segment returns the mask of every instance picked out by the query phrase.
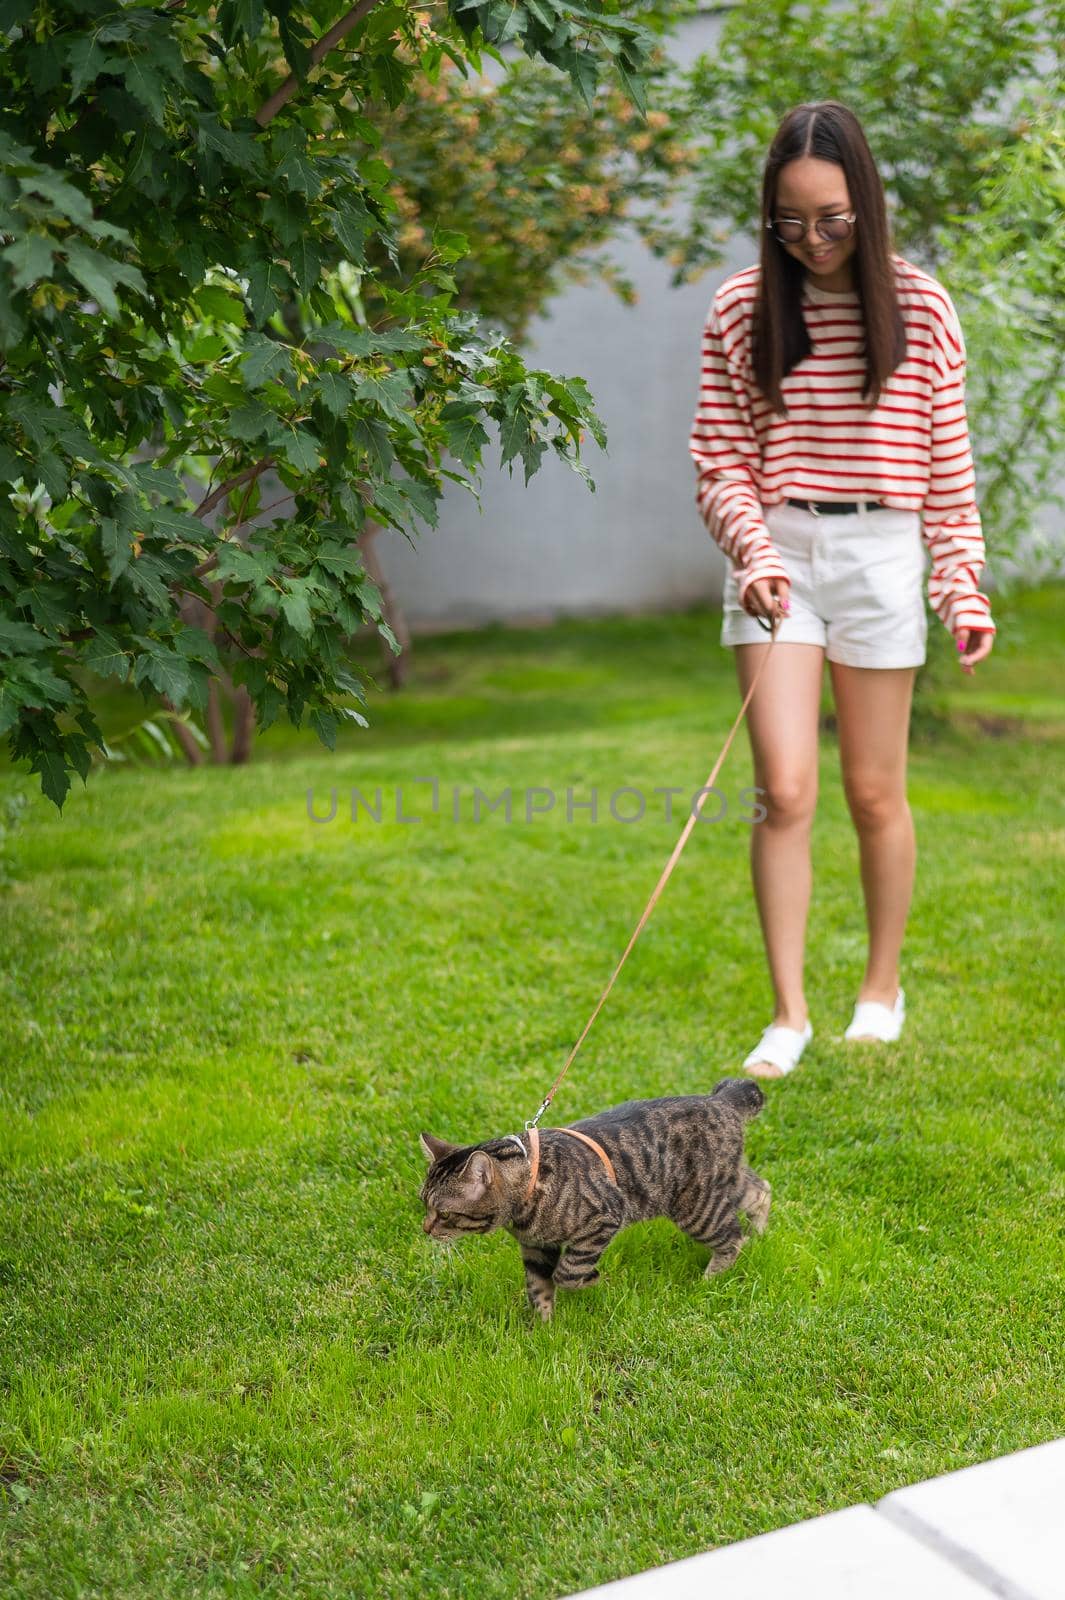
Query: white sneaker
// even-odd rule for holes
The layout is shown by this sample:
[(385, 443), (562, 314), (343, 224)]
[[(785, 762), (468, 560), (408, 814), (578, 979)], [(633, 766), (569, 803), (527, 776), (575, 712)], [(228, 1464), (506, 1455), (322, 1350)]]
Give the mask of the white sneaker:
[[(813, 1033), (811, 1023), (808, 1019), (803, 1029), (799, 1030), (782, 1025), (772, 1024), (765, 1029), (759, 1042), (743, 1061), (742, 1070), (752, 1076), (765, 1077), (783, 1076), (793, 1071)], [(775, 1070), (753, 1070), (758, 1063), (770, 1063)]]
[(893, 1042), (899, 1038), (905, 1018), (904, 991), (900, 986), (894, 1007), (889, 1007), (881, 1003), (869, 1001), (859, 1001), (855, 1006), (852, 1019), (843, 1036), (845, 1040), (859, 1039), (868, 1036), (884, 1042)]

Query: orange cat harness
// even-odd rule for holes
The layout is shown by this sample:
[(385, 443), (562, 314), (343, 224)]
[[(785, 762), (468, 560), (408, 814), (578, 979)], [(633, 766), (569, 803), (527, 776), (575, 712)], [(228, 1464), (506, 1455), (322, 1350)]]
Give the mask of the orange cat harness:
[[(574, 1128), (561, 1127), (552, 1131), (562, 1132), (582, 1142), (595, 1152), (613, 1183), (617, 1184), (616, 1172), (612, 1160), (600, 1144), (588, 1135)], [(540, 1159), (540, 1149), (539, 1130), (535, 1126), (528, 1128), (530, 1173), (527, 1187), (523, 1199), (523, 1204), (531, 1198), (537, 1181)], [(520, 1148), (525, 1153), (524, 1147), (518, 1135), (507, 1135)]]

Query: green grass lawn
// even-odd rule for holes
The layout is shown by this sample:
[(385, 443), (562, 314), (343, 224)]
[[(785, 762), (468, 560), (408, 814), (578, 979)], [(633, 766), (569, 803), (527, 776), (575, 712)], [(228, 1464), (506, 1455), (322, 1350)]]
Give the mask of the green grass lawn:
[[(0, 1595), (20, 1596), (551, 1597), (827, 1511), (1065, 1432), (1061, 1334), (1063, 1075), (1060, 1045), (1065, 593), (1059, 585), (996, 606), (998, 649), (970, 681), (939, 653), (933, 688), (955, 724), (913, 740), (910, 772), (919, 872), (902, 969), (910, 1017), (897, 1047), (842, 1044), (865, 953), (856, 843), (842, 798), (833, 735), (825, 731), (807, 971), (814, 1043), (750, 1130), (750, 1158), (775, 1189), (770, 1228), (719, 1281), (702, 1280), (707, 1253), (664, 1222), (632, 1228), (609, 1248), (598, 1289), (561, 1298), (551, 1326), (529, 1320), (516, 1245), (504, 1234), (438, 1253), (420, 1232), (418, 1130), (469, 1141), (521, 1128), (578, 1036), (677, 838), (659, 797), (639, 824), (610, 820), (611, 790), (702, 784), (739, 704), (713, 611), (422, 639), (410, 690), (372, 698), (372, 728), (329, 755), (312, 736), (272, 730), (244, 770), (105, 771), (74, 787), (62, 819), (38, 799), (0, 854), (0, 1045), (5, 1063), (0, 1104)], [(718, 781), (733, 807), (719, 824), (699, 826), (553, 1109), (564, 1122), (628, 1097), (701, 1091), (738, 1067), (771, 1007), (737, 796), (752, 774), (742, 732)], [(522, 816), (526, 788), (569, 786), (579, 801), (599, 787), (601, 816)], [(471, 821), (473, 787), (516, 795), (515, 817)], [(346, 814), (352, 785), (385, 803), (381, 823)], [(145, 714), (120, 696), (105, 703), (105, 728)], [(309, 822), (306, 790), (323, 810), (337, 787), (337, 820)], [(426, 775), (441, 781), (441, 813), (428, 814)], [(396, 788), (421, 824), (394, 821)], [(0, 797), (33, 784), (5, 769)]]

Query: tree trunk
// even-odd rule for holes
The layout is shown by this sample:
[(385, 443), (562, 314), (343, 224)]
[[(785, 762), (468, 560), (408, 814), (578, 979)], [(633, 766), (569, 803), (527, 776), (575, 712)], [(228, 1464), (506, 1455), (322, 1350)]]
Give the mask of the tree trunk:
[[(210, 678), (205, 721), (211, 760), (215, 765), (246, 764), (251, 758), (255, 732), (254, 705), (245, 687), (234, 683), (225, 671)], [(200, 627), (214, 640), (217, 634), (218, 621), (214, 606), (221, 600), (222, 584), (210, 585), (213, 604), (208, 605), (195, 596), (186, 595), (181, 602), (181, 617), (188, 625)], [(185, 728), (175, 723), (174, 731), (190, 764), (203, 764), (203, 752)], [(233, 705), (233, 742), (227, 741), (223, 711), (223, 694)]]
[(228, 758), (225, 729), (221, 705), (219, 678), (212, 677), (208, 686), (208, 702), (206, 714), (206, 729), (209, 741), (212, 761), (219, 765), (227, 764)]
[(234, 712), (234, 731), (230, 758), (233, 764), (246, 764), (250, 759), (255, 729), (254, 704), (245, 686), (242, 684), (235, 687), (233, 696)]
[[(185, 755), (190, 766), (202, 765), (204, 758), (202, 749), (188, 728), (183, 722), (175, 720), (170, 723), (171, 729)], [(162, 694), (161, 698), (165, 708), (174, 713), (176, 718), (180, 714), (168, 696)]]

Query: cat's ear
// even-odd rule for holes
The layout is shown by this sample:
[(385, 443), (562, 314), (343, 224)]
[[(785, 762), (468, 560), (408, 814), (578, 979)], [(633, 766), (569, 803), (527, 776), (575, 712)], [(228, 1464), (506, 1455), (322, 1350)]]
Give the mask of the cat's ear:
[(423, 1132), (420, 1136), (420, 1143), (423, 1153), (430, 1162), (439, 1161), (461, 1147), (444, 1141)]
[(473, 1154), (463, 1170), (462, 1176), (471, 1191), (471, 1198), (475, 1198), (490, 1187), (493, 1174), (493, 1161), (486, 1153), (478, 1151)]

